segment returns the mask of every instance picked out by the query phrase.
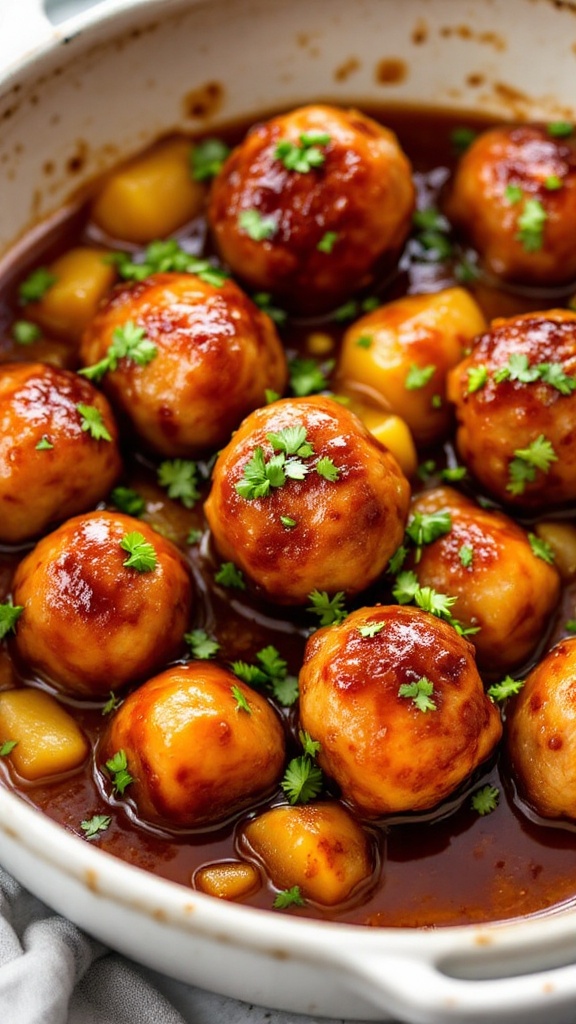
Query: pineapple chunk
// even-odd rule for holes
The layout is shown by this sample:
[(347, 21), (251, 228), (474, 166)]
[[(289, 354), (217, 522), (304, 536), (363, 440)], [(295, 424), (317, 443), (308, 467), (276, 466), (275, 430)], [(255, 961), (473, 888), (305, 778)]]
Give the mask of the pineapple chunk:
[(88, 744), (81, 730), (72, 717), (58, 702), (55, 698), (42, 691), (29, 688), (6, 690), (0, 693), (0, 745), (13, 741), (15, 745), (8, 756), (13, 766), (20, 776), (31, 781), (64, 773), (80, 766), (88, 755)]
[(103, 298), (110, 292), (116, 277), (115, 268), (105, 262), (105, 250), (87, 247), (78, 247), (70, 250), (54, 261), (47, 269), (55, 280), (40, 299), (26, 306), (24, 312), (26, 317), (39, 325), (47, 333), (74, 342), (79, 341), (83, 330), (94, 316)]
[(191, 144), (186, 139), (175, 139), (159, 144), (110, 174), (105, 181), (93, 204), (92, 217), (96, 224), (110, 236), (130, 242), (144, 244), (158, 238), (164, 238), (202, 211), (206, 191), (204, 185), (192, 179), (190, 169)]

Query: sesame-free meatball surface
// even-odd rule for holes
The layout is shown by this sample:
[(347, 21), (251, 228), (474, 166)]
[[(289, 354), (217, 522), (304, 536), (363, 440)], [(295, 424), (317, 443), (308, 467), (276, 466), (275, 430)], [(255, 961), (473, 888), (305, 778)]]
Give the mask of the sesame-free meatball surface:
[[(277, 401), (249, 415), (216, 460), (211, 490), (204, 508), (218, 553), (226, 560), (232, 560), (267, 597), (281, 604), (303, 604), (313, 589), (352, 594), (361, 591), (380, 575), (402, 538), (408, 508), (409, 485), (393, 456), (371, 436), (357, 417), (331, 398), (313, 397)], [(278, 462), (285, 481), (277, 485), (268, 481), (282, 479), (275, 475)], [(301, 479), (286, 475), (297, 471)]]
[(364, 114), (327, 105), (304, 106), (254, 126), (242, 142), (232, 152), (212, 186), (208, 216), (216, 246), (233, 271), (252, 288), (270, 291), (289, 307), (308, 313), (323, 311), (357, 289), (370, 283), (379, 267), (396, 259), (410, 230), (415, 195), (410, 164), (393, 133)]
[(102, 384), (112, 403), (133, 426), (140, 439), (154, 451), (169, 456), (195, 456), (225, 443), (242, 418), (265, 400), (266, 388), (281, 393), (287, 381), (286, 359), (272, 320), (253, 303), (231, 279), (217, 286), (193, 274), (169, 272), (152, 275), (141, 282), (120, 287), (87, 328), (80, 347), (84, 366), (92, 366), (107, 356), (118, 332), (139, 330), (143, 338), (157, 350), (143, 366), (135, 358), (125, 357), (102, 377)]
[[(41, 363), (13, 363), (0, 367), (0, 542), (15, 543), (31, 540), (70, 516), (88, 509), (105, 496), (121, 472), (117, 426), (107, 399), (91, 384), (74, 373)], [(87, 417), (92, 417), (94, 430), (86, 429)]]
[(416, 529), (433, 512), (449, 513), (449, 529), (434, 540), (419, 547), (411, 565), (422, 587), (432, 587), (439, 592), (457, 598), (450, 612), (465, 626), (479, 629), (469, 638), (475, 648), (479, 666), (490, 670), (508, 671), (529, 657), (545, 635), (560, 595), (560, 577), (555, 567), (535, 553), (526, 530), (505, 514), (484, 509), (449, 488), (437, 488), (424, 493), (412, 503), (409, 527)]
[[(71, 519), (42, 539), (20, 563), (14, 576), (13, 603), (23, 607), (13, 645), (24, 664), (63, 691), (87, 697), (100, 697), (151, 674), (180, 651), (191, 604), (191, 581), (179, 549), (144, 523), (122, 513), (96, 512)], [(140, 551), (145, 559), (128, 566), (126, 562)], [(136, 549), (126, 539), (130, 536), (136, 540)]]
[(541, 285), (568, 282), (576, 275), (576, 252), (573, 241), (576, 224), (576, 136), (573, 131), (562, 137), (554, 136), (546, 125), (538, 124), (503, 125), (482, 132), (464, 153), (456, 170), (446, 212), (455, 225), (461, 228), (478, 252), (487, 269), (504, 278)]
[[(271, 791), (281, 774), (284, 762), (284, 735), (280, 720), (266, 699), (241, 682), (227, 669), (207, 662), (193, 662), (171, 668), (149, 680), (129, 695), (115, 715), (104, 738), (101, 754), (103, 763), (121, 749), (125, 752), (129, 771), (134, 780), (127, 792), (135, 801), (139, 815), (146, 821), (188, 827), (220, 821)], [(240, 702), (234, 692), (242, 694)]]
[(431, 808), (450, 795), (490, 754), (500, 739), (502, 730), (499, 712), (485, 693), (475, 664), (473, 647), (452, 626), (419, 609), (406, 606), (379, 606), (362, 608), (350, 614), (341, 625), (321, 628), (309, 639), (300, 678), (300, 725), (321, 745), (318, 764), (338, 783), (346, 800), (363, 815), (370, 817)]
[(576, 639), (568, 638), (557, 644), (529, 674), (522, 689), (507, 710), (506, 719), (507, 744), (513, 768), (522, 794), (536, 811), (544, 817), (576, 819)]
[(576, 492), (576, 314), (567, 310), (553, 309), (493, 320), (489, 330), (479, 337), (470, 355), (451, 371), (448, 381), (448, 396), (455, 406), (458, 423), (456, 442), (460, 455), (477, 480), (496, 498), (513, 505), (541, 508), (575, 499)]

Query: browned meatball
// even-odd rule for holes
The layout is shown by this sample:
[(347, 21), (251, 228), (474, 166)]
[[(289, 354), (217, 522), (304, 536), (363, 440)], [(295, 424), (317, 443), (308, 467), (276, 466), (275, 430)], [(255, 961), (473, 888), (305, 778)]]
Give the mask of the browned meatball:
[(344, 798), (366, 816), (375, 817), (387, 814), (431, 808), (447, 797), (488, 757), (501, 737), (502, 727), (498, 710), (485, 693), (475, 664), (473, 646), (450, 625), (421, 610), (405, 606), (364, 607), (350, 614), (341, 625), (322, 628), (309, 639), (300, 678), (300, 725), (321, 745), (318, 763), (340, 785)]
[(91, 384), (71, 372), (39, 363), (7, 364), (0, 368), (0, 542), (19, 543), (33, 538), (72, 515), (88, 509), (104, 498), (121, 471), (117, 426), (108, 402)]
[(522, 690), (507, 709), (506, 724), (508, 747), (514, 771), (518, 779), (521, 791), (531, 805), (544, 817), (567, 817), (576, 820), (576, 638), (564, 640), (553, 648), (528, 676)]
[(457, 448), (470, 470), (489, 492), (504, 502), (540, 508), (574, 499), (576, 495), (576, 332), (576, 314), (566, 310), (554, 309), (493, 321), (490, 330), (480, 336), (470, 355), (451, 371), (448, 382), (448, 396), (455, 405), (458, 422)]
[(410, 229), (415, 200), (410, 164), (393, 133), (362, 113), (324, 105), (304, 106), (255, 126), (227, 160), (212, 187), (208, 215), (217, 248), (234, 272), (251, 287), (270, 291), (292, 308), (311, 313), (327, 309), (355, 290), (370, 283), (379, 267), (396, 259)]
[(448, 513), (449, 530), (432, 542), (417, 548), (412, 565), (421, 586), (428, 587), (457, 598), (450, 611), (463, 625), (479, 629), (470, 639), (475, 647), (479, 664), (490, 670), (507, 671), (527, 659), (541, 641), (557, 603), (560, 592), (560, 577), (554, 566), (538, 555), (538, 539), (533, 535), (534, 549), (526, 531), (506, 515), (484, 509), (448, 488), (439, 488), (425, 493), (413, 502), (409, 527), (415, 535), (430, 522), (430, 514), (438, 511)]
[(463, 156), (456, 171), (446, 211), (451, 220), (463, 230), (479, 253), (488, 269), (504, 278), (540, 284), (569, 282), (576, 274), (576, 248), (573, 241), (576, 228), (576, 136), (573, 131), (568, 137), (554, 137), (544, 124), (499, 126), (480, 134)]
[(134, 779), (126, 793), (135, 800), (139, 816), (148, 821), (190, 827), (222, 820), (272, 790), (282, 772), (284, 761), (284, 735), (280, 720), (266, 699), (241, 682), (228, 670), (211, 663), (194, 662), (169, 669), (142, 685), (127, 698), (113, 718), (105, 737), (101, 753), (104, 762), (121, 750), (125, 752), (129, 773)]
[(312, 590), (359, 592), (380, 575), (402, 538), (408, 509), (409, 485), (392, 455), (369, 433), (357, 417), (331, 398), (311, 397), (299, 399), (284, 399), (255, 411), (242, 424), (215, 464), (211, 491), (204, 508), (219, 554), (235, 563), (271, 600), (287, 604), (304, 603)]
[(152, 449), (167, 456), (194, 456), (225, 443), (242, 418), (265, 400), (266, 388), (282, 393), (287, 379), (286, 359), (273, 322), (229, 279), (217, 287), (192, 274), (164, 273), (153, 275), (142, 282), (120, 288), (87, 328), (82, 340), (81, 355), (86, 366), (100, 363), (123, 337), (136, 338), (135, 347), (102, 376), (103, 385), (113, 403), (132, 424), (139, 437)]
[(99, 697), (150, 674), (179, 652), (191, 604), (191, 582), (185, 563), (177, 548), (144, 523), (119, 513), (97, 512), (73, 518), (41, 540), (19, 565), (14, 578), (13, 603), (23, 607), (14, 643), (22, 662), (60, 689), (83, 696)]

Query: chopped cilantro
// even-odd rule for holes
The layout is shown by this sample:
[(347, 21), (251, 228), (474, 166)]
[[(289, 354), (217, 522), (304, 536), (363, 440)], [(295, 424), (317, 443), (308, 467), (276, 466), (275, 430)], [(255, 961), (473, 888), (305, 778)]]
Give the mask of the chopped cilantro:
[(112, 691), (111, 691), (108, 699), (105, 703), (102, 708), (101, 714), (105, 716), (112, 713), (120, 707), (122, 703), (122, 700), (116, 696), (116, 694)]
[(467, 474), (467, 469), (463, 466), (455, 466), (453, 467), (447, 467), (442, 470), (440, 474), (441, 478), (444, 482), (457, 482), (464, 479)]
[(18, 742), (17, 740), (8, 740), (0, 743), (0, 757), (7, 757), (14, 749), (17, 746)]
[(404, 385), (407, 390), (418, 390), (426, 386), (433, 376), (436, 370), (436, 366), (432, 364), (424, 367), (419, 366), (416, 364), (411, 364), (405, 379)]
[(360, 636), (364, 638), (371, 638), (377, 635), (384, 629), (385, 623), (381, 622), (369, 622), (357, 627)]
[(537, 557), (543, 560), (549, 564), (554, 564), (555, 560), (555, 554), (551, 545), (534, 533), (530, 532), (528, 538), (533, 554)]
[(81, 427), (82, 431), (88, 432), (93, 439), (97, 440), (112, 441), (112, 437), (105, 424), (101, 413), (96, 407), (82, 403), (77, 403), (76, 408), (81, 418)]
[(271, 294), (266, 292), (259, 292), (252, 296), (253, 302), (275, 322), (278, 326), (282, 326), (287, 321), (287, 315), (286, 311), (280, 308), (276, 307), (273, 303)]
[(551, 443), (544, 435), (540, 435), (526, 447), (514, 450), (514, 456), (509, 465), (509, 473), (510, 481), (506, 488), (509, 493), (515, 496), (522, 494), (525, 490), (526, 484), (534, 482), (538, 470), (545, 473), (549, 471), (550, 467), (558, 458)]
[(296, 885), (288, 889), (279, 891), (276, 896), (273, 903), (273, 908), (281, 910), (289, 908), (291, 906), (305, 906), (306, 902), (301, 893), (299, 885)]
[(214, 576), (215, 582), (225, 587), (242, 590), (246, 590), (246, 585), (242, 571), (235, 566), (233, 562), (228, 561), (221, 564)]
[(198, 487), (198, 466), (194, 461), (177, 458), (170, 460), (165, 460), (158, 466), (157, 479), (160, 486), (166, 489), (169, 498), (180, 501), (187, 509), (192, 509), (200, 498), (200, 493)]
[(190, 648), (194, 659), (207, 660), (215, 656), (220, 649), (220, 643), (209, 637), (204, 629), (195, 629), (185, 634), (184, 639), (186, 643)]
[(81, 821), (81, 827), (84, 832), (87, 839), (93, 839), (98, 837), (99, 833), (107, 830), (111, 822), (111, 816), (99, 814), (101, 815), (95, 815), (90, 819)]
[(544, 186), (547, 190), (551, 191), (555, 191), (559, 190), (563, 187), (563, 183), (558, 175), (553, 174), (548, 176), (544, 179)]
[(330, 254), (332, 251), (339, 237), (337, 232), (333, 231), (326, 231), (316, 246), (317, 250), (323, 253)]
[(192, 255), (184, 250), (174, 238), (166, 240), (154, 240), (146, 248), (143, 259), (139, 262), (134, 262), (128, 253), (116, 252), (110, 254), (105, 260), (115, 266), (120, 277), (128, 280), (141, 281), (155, 273), (171, 271), (194, 274), (204, 282), (215, 287), (221, 287), (228, 277), (228, 273), (212, 264), (209, 260)]
[(450, 512), (445, 509), (429, 513), (415, 513), (410, 519), (406, 528), (406, 535), (417, 548), (416, 561), (419, 561), (422, 546), (433, 542), (440, 537), (450, 533), (452, 526), (452, 518)]
[(468, 376), (468, 382), (467, 393), (470, 394), (479, 391), (485, 386), (488, 381), (488, 371), (485, 365), (470, 367), (467, 372)]
[(319, 459), (316, 468), (316, 472), (321, 476), (330, 482), (334, 482), (339, 478), (340, 470), (329, 456), (324, 456)]
[(16, 622), (17, 622), (24, 609), (24, 606), (15, 606), (10, 603), (4, 603), (0, 605), (0, 640), (4, 639), (8, 634), (15, 631)]
[(132, 568), (141, 573), (150, 572), (156, 569), (158, 562), (156, 551), (151, 543), (145, 540), (144, 536), (139, 531), (134, 531), (125, 535), (120, 542), (120, 546), (129, 556), (123, 563), (124, 567)]
[(331, 139), (330, 134), (319, 132), (309, 132), (300, 134), (299, 142), (295, 143), (287, 139), (280, 140), (276, 146), (274, 153), (275, 159), (280, 160), (287, 169), (302, 173), (306, 173), (324, 164), (326, 157), (321, 148), (329, 143)]
[(321, 592), (316, 589), (307, 595), (312, 604), (306, 610), (319, 617), (319, 624), (321, 627), (335, 624), (339, 624), (344, 621), (348, 614), (344, 606), (345, 595), (343, 591), (337, 592), (331, 599), (325, 590)]
[(465, 568), (471, 568), (473, 563), (474, 555), (474, 550), (471, 545), (463, 544), (460, 548), (458, 553), (461, 564)]
[(116, 793), (123, 794), (128, 785), (134, 781), (128, 770), (128, 763), (126, 753), (123, 749), (120, 749), (109, 759), (105, 762), (105, 766), (111, 777), (114, 790)]
[(570, 619), (566, 621), (565, 626), (566, 631), (571, 634), (576, 634), (576, 619)]
[(143, 497), (136, 491), (128, 487), (122, 486), (118, 486), (112, 490), (110, 497), (110, 502), (120, 511), (126, 514), (137, 518), (141, 516), (146, 507), (146, 503)]
[(574, 128), (572, 123), (564, 121), (558, 121), (556, 122), (552, 122), (547, 125), (547, 132), (553, 137), (564, 138), (572, 135)]
[(193, 528), (189, 530), (189, 531), (186, 537), (186, 543), (191, 546), (197, 544), (201, 539), (203, 535), (203, 531), (201, 529)]
[(286, 769), (284, 777), (280, 784), (292, 805), (307, 803), (319, 794), (323, 785), (323, 775), (321, 770), (307, 753), (291, 760)]
[(472, 143), (477, 138), (477, 133), (473, 128), (466, 126), (457, 126), (451, 131), (450, 136), (451, 142), (454, 149), (457, 153), (463, 153)]
[(523, 210), (518, 219), (518, 230), (517, 238), (527, 252), (535, 252), (541, 249), (543, 244), (544, 225), (548, 217), (542, 203), (537, 199), (529, 198), (525, 201)]
[(132, 321), (127, 321), (126, 323), (116, 328), (113, 333), (113, 339), (105, 357), (95, 364), (82, 368), (77, 372), (90, 380), (99, 381), (106, 373), (115, 371), (121, 359), (125, 358), (141, 367), (145, 366), (155, 358), (158, 351), (156, 346), (146, 335), (144, 328), (138, 326)]
[(49, 289), (56, 283), (57, 277), (46, 268), (41, 267), (34, 270), (20, 285), (18, 292), (19, 301), (21, 305), (41, 300)]
[(234, 683), (231, 687), (231, 692), (236, 702), (238, 710), (242, 710), (251, 715), (252, 711), (244, 692)]
[(283, 525), (285, 529), (294, 529), (297, 525), (297, 521), (291, 517), (284, 515), (280, 515), (280, 521), (282, 525)]
[(492, 812), (496, 809), (499, 801), (499, 790), (495, 787), (490, 785), (486, 785), (479, 789), (472, 795), (471, 802), (472, 807), (478, 814), (483, 816)]
[(13, 323), (11, 331), (12, 337), (17, 344), (24, 345), (29, 345), (37, 341), (41, 338), (42, 334), (41, 330), (37, 324), (24, 320), (18, 320)]
[(216, 176), (219, 172), (230, 151), (229, 147), (221, 140), (216, 138), (207, 138), (194, 144), (190, 154), (190, 163), (192, 178), (197, 181), (206, 181)]
[(275, 218), (271, 216), (264, 216), (256, 209), (248, 209), (240, 212), (238, 219), (239, 228), (252, 240), (258, 242), (271, 239), (277, 232), (278, 228)]
[(372, 347), (373, 343), (373, 339), (371, 336), (363, 334), (356, 339), (355, 344), (356, 346), (364, 349), (368, 349)]
[(503, 680), (490, 686), (487, 691), (489, 696), (496, 702), (501, 702), (514, 695), (518, 694), (524, 685), (525, 679), (514, 679), (508, 674)]
[(504, 196), (508, 203), (514, 205), (522, 201), (524, 193), (522, 187), (517, 184), (509, 183), (504, 190)]
[(36, 443), (35, 449), (39, 451), (44, 451), (51, 450), (55, 447), (53, 444), (45, 433), (37, 444)]
[(269, 645), (256, 653), (257, 665), (247, 663), (243, 661), (232, 662), (231, 668), (235, 675), (249, 685), (266, 687), (283, 706), (288, 707), (295, 703), (298, 697), (298, 681), (296, 677), (288, 674), (286, 661), (280, 657), (279, 653), (274, 646)]
[(417, 709), (424, 713), (437, 710), (437, 706), (432, 697), (434, 690), (433, 683), (426, 677), (423, 677), (410, 683), (403, 684), (399, 687), (398, 696), (402, 698), (410, 698)]
[(295, 396), (303, 397), (326, 390), (328, 386), (328, 377), (334, 366), (334, 360), (328, 360), (323, 367), (313, 359), (296, 357), (289, 361), (289, 369), (290, 387)]

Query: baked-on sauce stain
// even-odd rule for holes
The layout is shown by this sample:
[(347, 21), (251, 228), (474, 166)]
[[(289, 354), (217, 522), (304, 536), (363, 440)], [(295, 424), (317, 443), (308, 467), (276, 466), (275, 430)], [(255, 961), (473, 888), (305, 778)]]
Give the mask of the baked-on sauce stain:
[[(323, 910), (310, 904), (289, 913), (377, 926), (426, 927), (492, 921), (536, 913), (576, 897), (576, 827), (568, 823), (541, 822), (521, 803), (502, 757), (436, 810), (368, 826), (379, 847), (379, 865), (372, 889), (343, 907)], [(140, 827), (126, 802), (106, 799), (97, 781), (98, 737), (106, 721), (99, 708), (71, 700), (66, 702), (95, 748), (94, 759), (81, 771), (45, 784), (16, 783), (5, 760), (0, 760), (1, 781), (64, 827), (82, 837), (80, 823), (96, 814), (112, 814), (111, 826), (94, 841), (101, 849), (153, 873), (189, 886), (199, 865), (237, 857), (236, 830), (247, 815), (206, 831), (185, 834)], [(223, 664), (236, 659), (252, 661), (258, 649), (273, 643), (297, 673), (311, 622), (303, 611), (291, 612), (257, 603), (238, 591), (220, 589), (212, 582), (216, 563), (206, 531), (200, 544), (188, 546), (185, 539), (192, 527), (205, 528), (200, 502), (192, 512), (169, 500), (156, 485), (154, 467), (136, 452), (125, 452), (128, 469), (124, 483), (137, 489), (150, 502), (146, 518), (181, 547), (192, 569), (202, 611), (198, 626), (217, 634)], [(414, 167), (416, 186), (428, 205), (437, 205), (456, 156), (450, 140), (453, 129), (465, 124), (477, 128), (480, 123), (464, 116), (393, 109), (365, 111), (395, 130)], [(95, 241), (82, 209), (71, 219), (35, 243), (28, 260), (10, 268), (0, 285), (0, 360), (53, 360), (74, 370), (74, 354), (68, 346), (41, 341), (29, 348), (12, 343), (8, 326), (18, 314), (16, 286), (29, 269), (44, 264), (74, 244)], [(380, 295), (384, 302), (410, 292), (438, 290), (456, 283), (450, 264), (415, 261), (408, 246), (397, 271), (381, 286)], [(539, 295), (478, 283), (470, 286), (488, 318), (566, 303), (571, 289), (547, 302)], [(313, 331), (331, 334), (337, 347), (343, 328), (325, 321), (290, 325), (282, 331), (289, 355), (305, 350), (306, 337)], [(471, 807), (470, 794), (478, 785), (490, 782), (501, 790), (496, 811), (481, 818)], [(23, 667), (11, 661), (9, 644), (0, 646), (0, 689), (28, 682)], [(576, 587), (566, 589), (546, 643), (550, 646), (561, 637), (564, 622), (575, 615)], [(0, 550), (0, 601), (9, 596), (11, 576), (23, 550)], [(271, 908), (274, 892), (265, 885), (246, 901), (261, 908)], [(295, 709), (283, 713), (289, 735), (298, 734)], [(242, 137), (248, 125), (235, 125), (227, 134), (230, 143)], [(196, 222), (189, 227), (196, 238), (205, 236), (205, 225)], [(189, 97), (190, 112), (197, 114), (197, 97)], [(362, 604), (370, 604), (370, 593), (362, 595)], [(528, 664), (515, 674), (519, 678), (530, 668)], [(214, 104), (218, 98), (213, 95), (202, 98)]]

